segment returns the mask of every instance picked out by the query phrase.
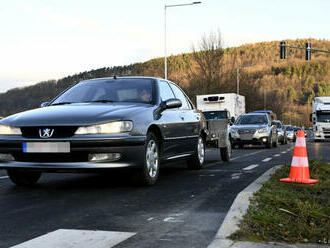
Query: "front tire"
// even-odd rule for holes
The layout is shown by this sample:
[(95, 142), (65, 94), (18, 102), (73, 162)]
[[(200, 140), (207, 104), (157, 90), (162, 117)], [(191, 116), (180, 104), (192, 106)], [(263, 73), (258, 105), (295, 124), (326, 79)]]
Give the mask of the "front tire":
[(41, 176), (41, 172), (24, 171), (12, 170), (8, 170), (7, 173), (11, 181), (15, 184), (19, 186), (31, 186), (37, 183), (37, 182)]
[(137, 179), (138, 184), (145, 186), (150, 186), (155, 184), (158, 178), (159, 172), (160, 159), (159, 158), (159, 142), (155, 134), (151, 132), (147, 134), (147, 138), (145, 144), (145, 148), (144, 152), (145, 154), (143, 167), (136, 173)]
[(201, 136), (199, 136), (197, 146), (195, 150), (195, 152), (187, 162), (188, 162), (188, 168), (191, 169), (195, 170), (199, 170), (202, 168), (205, 158), (205, 142), (203, 137)]

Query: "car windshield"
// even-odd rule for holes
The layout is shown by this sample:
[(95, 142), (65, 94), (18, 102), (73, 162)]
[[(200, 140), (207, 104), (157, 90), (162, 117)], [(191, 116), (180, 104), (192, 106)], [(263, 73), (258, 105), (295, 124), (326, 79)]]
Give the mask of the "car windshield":
[(207, 120), (215, 120), (228, 119), (227, 111), (207, 111), (202, 113), (204, 114), (204, 115)]
[(235, 125), (241, 125), (258, 124), (267, 124), (268, 122), (267, 117), (264, 115), (242, 115), (244, 116), (240, 116), (235, 123)]
[(286, 129), (288, 131), (293, 131), (293, 128), (291, 126), (287, 126)]
[(320, 122), (330, 122), (330, 114), (318, 114), (317, 117), (317, 121)]
[(152, 79), (139, 79), (135, 78), (129, 79), (105, 79), (84, 81), (77, 84), (59, 96), (56, 100), (52, 102), (52, 105), (68, 104), (73, 103), (100, 102), (100, 103), (115, 102), (130, 102), (147, 103), (151, 103), (153, 99), (153, 94)]

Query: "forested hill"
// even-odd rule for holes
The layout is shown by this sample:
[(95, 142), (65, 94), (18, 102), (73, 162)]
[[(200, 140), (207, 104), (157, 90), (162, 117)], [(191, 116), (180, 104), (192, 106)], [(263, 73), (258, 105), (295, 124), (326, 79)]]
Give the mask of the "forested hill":
[[(312, 61), (305, 61), (304, 50), (287, 49), (287, 59), (282, 61), (279, 58), (279, 41), (264, 42), (223, 49), (214, 49), (177, 55), (168, 57), (168, 78), (181, 86), (194, 101), (196, 94), (236, 92), (236, 72), (239, 65), (245, 66), (240, 69), (240, 93), (246, 97), (246, 103), (247, 111), (262, 109), (272, 109), (282, 121), (298, 125), (309, 125), (308, 117), (311, 110), (310, 100), (315, 96), (330, 95), (330, 54), (322, 53), (312, 53)], [(137, 63), (125, 66), (107, 67), (80, 73), (57, 80), (50, 80), (22, 88), (16, 88), (0, 94), (0, 117), (40, 106), (41, 102), (48, 101), (70, 86), (82, 80), (93, 78), (113, 76), (139, 75), (160, 77), (164, 76), (164, 58), (158, 58), (141, 63)], [(322, 40), (308, 39), (312, 44), (312, 49), (330, 50), (330, 40)], [(307, 40), (287, 40), (287, 45), (304, 47)]]

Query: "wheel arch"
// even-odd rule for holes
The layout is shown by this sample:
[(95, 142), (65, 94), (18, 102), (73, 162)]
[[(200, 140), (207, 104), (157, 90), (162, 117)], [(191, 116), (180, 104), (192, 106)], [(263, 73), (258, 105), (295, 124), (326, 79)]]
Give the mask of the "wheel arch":
[(160, 129), (157, 125), (153, 124), (152, 125), (148, 127), (147, 131), (148, 132), (146, 133), (151, 132), (156, 135), (157, 138), (159, 142), (159, 148), (162, 155), (163, 151), (163, 137)]

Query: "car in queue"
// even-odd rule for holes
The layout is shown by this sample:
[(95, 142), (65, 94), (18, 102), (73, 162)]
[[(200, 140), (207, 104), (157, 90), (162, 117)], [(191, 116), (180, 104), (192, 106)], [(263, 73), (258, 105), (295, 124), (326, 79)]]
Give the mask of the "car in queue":
[(233, 147), (238, 146), (241, 148), (243, 148), (245, 144), (264, 145), (268, 148), (272, 148), (273, 146), (278, 147), (278, 136), (277, 129), (275, 123), (271, 121), (270, 115), (266, 113), (258, 113), (250, 112), (252, 113), (243, 114), (238, 117), (233, 126), (231, 126), (230, 131), (231, 139)]
[(287, 139), (290, 141), (295, 141), (296, 139), (296, 134), (294, 130), (294, 127), (290, 125), (284, 125), (285, 129), (286, 129)]
[(49, 103), (42, 103), (43, 107), (23, 112), (1, 119), (0, 124), (0, 153), (8, 160), (0, 162), (0, 169), (6, 169), (12, 182), (18, 185), (31, 185), (36, 183), (43, 172), (101, 172), (114, 168), (130, 168), (134, 173), (134, 180), (144, 185), (152, 185), (158, 180), (160, 164), (177, 159), (186, 159), (189, 169), (202, 169), (205, 157), (205, 140), (206, 134), (204, 117), (195, 107), (183, 91), (173, 82), (159, 78), (145, 77), (114, 77), (112, 78), (103, 78), (81, 81), (61, 94)]
[(275, 123), (277, 127), (278, 135), (279, 142), (283, 145), (283, 144), (287, 144), (287, 135), (285, 127), (283, 126), (281, 121), (279, 120), (274, 120), (273, 122)]

